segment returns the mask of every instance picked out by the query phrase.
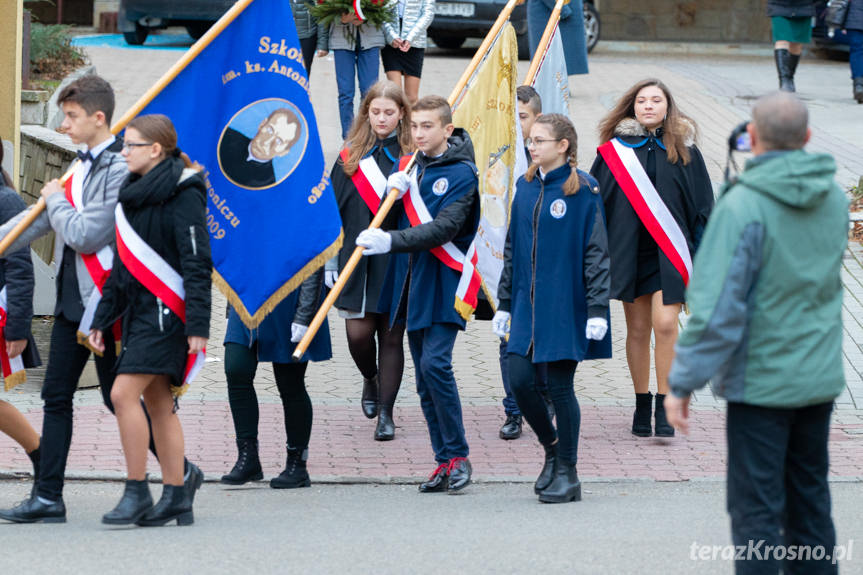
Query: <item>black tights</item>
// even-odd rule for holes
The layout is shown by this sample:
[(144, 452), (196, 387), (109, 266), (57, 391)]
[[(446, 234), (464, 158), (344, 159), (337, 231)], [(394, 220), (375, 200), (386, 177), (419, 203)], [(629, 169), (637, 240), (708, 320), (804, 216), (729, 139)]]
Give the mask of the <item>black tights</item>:
[[(229, 401), (233, 418), (237, 440), (257, 440), (258, 434), (259, 410), (257, 398), (253, 383), (258, 363), (257, 356), (257, 342), (251, 348), (238, 344), (228, 342), (225, 346), (225, 371), (227, 379)], [(273, 369), (284, 412), (284, 420), (288, 447), (303, 450), (308, 447), (311, 432), (313, 413), (311, 401), (305, 387), (304, 376), (308, 362), (290, 363), (273, 363)]]
[(371, 378), (379, 373), (380, 404), (391, 408), (394, 404), (401, 384), (404, 366), (404, 350), (403, 345), (404, 325), (398, 323), (389, 328), (389, 319), (386, 314), (366, 313), (366, 317), (359, 319), (346, 319), (346, 327), (349, 350), (354, 361), (364, 378)]
[(528, 357), (510, 353), (508, 357), (509, 361), (510, 385), (520, 410), (543, 445), (550, 445), (559, 437), (559, 453), (562, 461), (575, 464), (577, 460), (578, 439), (580, 427), (580, 408), (574, 392), (573, 383), (577, 362), (569, 360), (563, 360), (548, 363), (547, 387), (549, 395), (554, 405), (557, 428), (556, 432), (549, 415), (545, 403), (535, 386), (536, 367)]

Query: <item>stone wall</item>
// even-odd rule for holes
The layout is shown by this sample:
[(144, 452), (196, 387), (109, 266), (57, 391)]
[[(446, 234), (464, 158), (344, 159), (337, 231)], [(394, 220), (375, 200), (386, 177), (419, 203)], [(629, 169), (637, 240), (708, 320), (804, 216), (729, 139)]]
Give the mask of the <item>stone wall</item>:
[[(41, 189), (45, 182), (61, 177), (76, 156), (75, 148), (68, 137), (40, 126), (21, 126), (21, 143), (19, 191), (26, 204), (34, 204), (39, 198)], [(51, 263), (54, 237), (52, 233), (35, 241), (31, 246), (44, 262)]]
[(601, 21), (601, 40), (654, 41), (689, 41), (735, 43), (761, 43), (770, 41), (770, 23), (766, 15), (766, 0), (597, 0)]

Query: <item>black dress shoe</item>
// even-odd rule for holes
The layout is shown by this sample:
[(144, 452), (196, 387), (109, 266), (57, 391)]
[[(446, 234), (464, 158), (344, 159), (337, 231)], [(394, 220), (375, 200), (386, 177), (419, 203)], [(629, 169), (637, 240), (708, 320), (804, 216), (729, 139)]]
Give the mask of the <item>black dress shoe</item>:
[(185, 486), (163, 485), (163, 491), (160, 500), (135, 523), (140, 526), (162, 526), (171, 521), (176, 520), (178, 526), (188, 526), (194, 523), (192, 504)]
[(388, 441), (394, 439), (395, 426), (391, 414), (391, 408), (381, 406), (378, 416), (378, 420), (374, 436), (375, 441)]
[(361, 402), (362, 411), (367, 418), (372, 419), (376, 417), (378, 413), (378, 401), (379, 397), (378, 380), (378, 374), (371, 378), (365, 378), (362, 391)]
[(499, 432), (499, 438), (506, 440), (513, 440), (519, 438), (522, 433), (523, 420), (521, 415), (507, 415), (505, 422)]
[(129, 525), (133, 524), (137, 521), (148, 511), (153, 507), (153, 500), (149, 490), (148, 481), (146, 480), (126, 480), (124, 493), (120, 501), (114, 509), (102, 517), (102, 523), (112, 525)]
[(237, 440), (238, 452), (238, 458), (230, 473), (223, 475), (220, 481), (222, 484), (233, 485), (242, 485), (250, 481), (259, 481), (263, 479), (263, 473), (259, 458), (258, 445), (257, 440)]
[(42, 503), (37, 496), (33, 495), (30, 498), (24, 501), (17, 506), (11, 509), (0, 510), (0, 518), (17, 523), (34, 523), (38, 522), (51, 523), (66, 523), (66, 509), (63, 500), (60, 499), (51, 504)]
[(545, 451), (545, 459), (543, 467), (535, 483), (534, 488), (535, 493), (538, 494), (545, 489), (551, 484), (555, 474), (558, 458), (558, 442), (548, 446), (543, 446)]
[(424, 493), (442, 492), (447, 490), (448, 482), (449, 463), (440, 463), (428, 480), (419, 485), (419, 492)]
[(190, 503), (193, 504), (197, 490), (199, 490), (203, 483), (204, 475), (200, 468), (196, 465), (186, 460), (188, 467), (186, 475), (185, 473), (184, 486), (189, 496)]
[(451, 460), (449, 466), (449, 479), (447, 488), (447, 492), (451, 494), (459, 491), (467, 486), (471, 481), (472, 466), (467, 458), (458, 457)]
[(545, 503), (563, 503), (581, 500), (581, 484), (578, 478), (575, 465), (558, 461), (557, 468), (554, 478), (551, 484), (539, 494), (539, 501)]

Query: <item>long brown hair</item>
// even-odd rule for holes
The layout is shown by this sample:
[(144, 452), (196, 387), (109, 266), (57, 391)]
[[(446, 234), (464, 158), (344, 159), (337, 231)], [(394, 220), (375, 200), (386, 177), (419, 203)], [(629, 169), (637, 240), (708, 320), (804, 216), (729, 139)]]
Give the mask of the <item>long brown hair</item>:
[(176, 155), (181, 158), (186, 167), (200, 171), (204, 168), (196, 162), (192, 162), (187, 154), (178, 150), (177, 144), (178, 138), (173, 124), (167, 116), (160, 114), (137, 116), (127, 124), (126, 128), (132, 128), (136, 130), (145, 138), (161, 145), (165, 157)]
[[(578, 192), (581, 186), (585, 183), (577, 171), (577, 133), (569, 118), (561, 114), (554, 113), (540, 115), (536, 120), (534, 125), (541, 124), (549, 126), (553, 137), (558, 140), (567, 139), (568, 147), (565, 153), (571, 170), (571, 174), (564, 183), (563, 188), (565, 196), (573, 195)], [(528, 182), (532, 181), (539, 167), (537, 163), (532, 163), (525, 174), (525, 178)]]
[(685, 166), (690, 160), (690, 154), (687, 143), (689, 139), (694, 140), (697, 135), (697, 128), (695, 122), (679, 110), (667, 86), (659, 80), (654, 78), (649, 78), (640, 81), (630, 88), (618, 101), (616, 105), (599, 124), (600, 144), (606, 143), (615, 137), (615, 130), (620, 122), (627, 118), (635, 119), (635, 103), (638, 93), (646, 87), (656, 86), (664, 93), (667, 103), (667, 113), (662, 125), (663, 129), (662, 142), (666, 148), (667, 158), (670, 163), (676, 163), (680, 158)]
[(396, 129), (401, 154), (411, 153), (413, 147), (410, 129), (410, 118), (411, 108), (408, 100), (402, 89), (392, 81), (382, 80), (371, 86), (361, 103), (358, 115), (355, 118), (346, 140), (346, 146), (349, 150), (348, 159), (343, 166), (344, 173), (350, 177), (356, 172), (360, 160), (370, 151), (377, 141), (377, 137), (372, 128), (369, 118), (369, 109), (372, 101), (377, 98), (384, 98), (395, 102), (402, 112), (403, 117)]

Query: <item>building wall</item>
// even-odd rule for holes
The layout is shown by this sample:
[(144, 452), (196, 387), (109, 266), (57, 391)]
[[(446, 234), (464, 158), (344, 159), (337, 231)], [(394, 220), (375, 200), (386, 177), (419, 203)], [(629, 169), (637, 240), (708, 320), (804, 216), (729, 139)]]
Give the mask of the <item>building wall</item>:
[(770, 42), (770, 23), (766, 15), (766, 0), (597, 0), (602, 26), (601, 40), (686, 41), (739, 43)]

